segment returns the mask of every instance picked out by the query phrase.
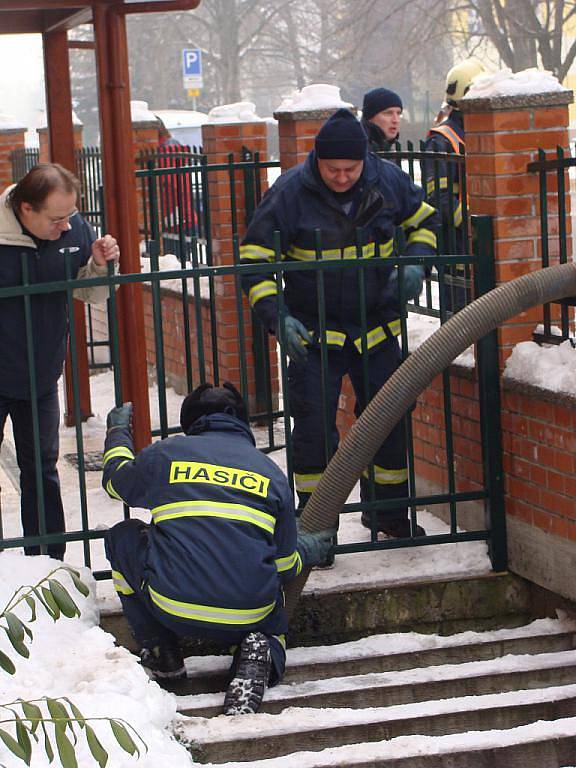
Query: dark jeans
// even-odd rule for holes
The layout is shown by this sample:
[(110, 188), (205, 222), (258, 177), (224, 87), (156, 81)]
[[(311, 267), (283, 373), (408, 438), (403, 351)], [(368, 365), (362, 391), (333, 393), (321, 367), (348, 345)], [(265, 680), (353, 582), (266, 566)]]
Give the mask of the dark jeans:
[[(32, 404), (30, 400), (21, 400), (0, 396), (0, 444), (2, 439), (6, 418), (10, 416), (13, 428), (17, 462), (20, 470), (21, 504), (21, 517), (24, 537), (38, 535), (40, 531), (39, 519), (42, 512), (39, 508), (39, 504), (36, 481), (36, 466), (34, 448), (32, 417)], [(40, 443), (40, 449), (46, 528), (47, 533), (63, 532), (65, 528), (64, 515), (57, 466), (59, 447), (59, 428), (60, 414), (57, 383), (47, 392), (37, 399)], [(65, 543), (47, 545), (47, 554), (58, 559), (64, 559)], [(40, 554), (40, 546), (25, 547), (25, 554), (30, 555)]]

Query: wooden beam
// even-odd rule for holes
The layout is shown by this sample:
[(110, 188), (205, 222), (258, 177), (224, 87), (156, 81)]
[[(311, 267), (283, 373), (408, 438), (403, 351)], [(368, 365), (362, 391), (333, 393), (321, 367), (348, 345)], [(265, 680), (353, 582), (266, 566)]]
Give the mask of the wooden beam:
[(90, 7), (92, 0), (57, 0), (3, 0), (2, 5), (2, 11), (41, 10), (41, 11), (56, 10), (61, 10), (69, 8)]
[[(67, 35), (66, 31), (57, 31), (43, 34), (47, 114), (51, 161), (59, 163), (76, 174), (70, 71)], [(84, 303), (74, 300), (73, 316), (69, 320), (74, 323), (76, 339), (77, 366), (79, 393), (79, 410), (82, 421), (87, 420), (92, 414), (90, 396), (89, 376)], [(64, 385), (66, 406), (65, 419), (67, 426), (72, 426), (76, 423), (74, 404), (71, 357), (68, 352), (65, 368)]]
[[(109, 232), (118, 239), (121, 251), (120, 267), (122, 273), (137, 273), (141, 272), (139, 245), (137, 194), (134, 151), (132, 136), (127, 40), (125, 17), (109, 7), (94, 5), (94, 36), (96, 43), (96, 56), (106, 219)], [(135, 446), (138, 451), (150, 443), (151, 438), (142, 284), (129, 283), (120, 287), (118, 294), (118, 336), (120, 351), (123, 400), (134, 403), (133, 424)]]
[(95, 42), (92, 40), (68, 40), (68, 46), (69, 50), (76, 49), (86, 49), (95, 50)]
[(92, 19), (92, 12), (91, 8), (78, 8), (71, 11), (59, 13), (52, 11), (44, 13), (44, 32), (49, 32), (61, 30), (67, 30), (72, 29), (83, 24), (90, 23)]
[(5, 34), (18, 34), (39, 33), (43, 31), (43, 14), (39, 11), (18, 11), (4, 12), (3, 9), (0, 13), (0, 35)]
[(127, 2), (118, 6), (117, 11), (124, 14), (159, 12), (184, 11), (192, 10), (200, 5), (201, 0), (162, 0), (158, 1), (150, 0), (144, 0), (141, 2)]

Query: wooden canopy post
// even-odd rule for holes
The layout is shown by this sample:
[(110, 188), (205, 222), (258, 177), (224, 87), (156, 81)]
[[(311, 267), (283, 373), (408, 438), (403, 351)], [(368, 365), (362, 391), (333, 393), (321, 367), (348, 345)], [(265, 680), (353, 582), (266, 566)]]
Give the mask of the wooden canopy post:
[[(120, 264), (122, 273), (140, 273), (139, 239), (137, 211), (137, 194), (131, 125), (129, 75), (125, 16), (117, 11), (117, 7), (93, 4), (93, 18), (98, 82), (105, 205), (107, 228), (119, 241), (121, 253)], [(122, 286), (118, 292), (118, 329), (122, 375), (122, 390), (123, 400), (134, 402), (133, 427), (135, 444), (137, 451), (149, 444), (151, 437), (142, 291), (142, 284), (131, 283)]]
[[(43, 33), (43, 42), (49, 143), (51, 161), (59, 163), (75, 174), (74, 137), (67, 33), (64, 29)], [(89, 374), (84, 303), (74, 300), (73, 320), (76, 332), (76, 346), (81, 420), (85, 422), (92, 414), (90, 397)], [(71, 355), (68, 351), (65, 367), (64, 385), (65, 393), (65, 422), (67, 426), (75, 426)]]

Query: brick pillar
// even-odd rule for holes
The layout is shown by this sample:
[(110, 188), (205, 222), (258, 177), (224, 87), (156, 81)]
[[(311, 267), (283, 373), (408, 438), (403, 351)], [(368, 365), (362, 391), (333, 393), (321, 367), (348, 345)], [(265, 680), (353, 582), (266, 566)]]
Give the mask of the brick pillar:
[[(266, 161), (267, 143), (267, 128), (265, 122), (206, 123), (202, 128), (203, 153), (207, 156), (209, 165), (227, 163), (231, 153), (236, 163), (242, 161), (242, 148), (246, 148), (251, 152), (258, 152), (261, 160)], [(216, 330), (220, 381), (229, 380), (236, 385), (240, 385), (240, 361), (237, 330), (239, 321), (237, 309), (234, 276), (224, 276), (216, 279), (214, 301), (217, 321)], [(225, 171), (208, 172), (213, 265), (230, 264), (234, 262), (233, 243), (233, 227), (231, 203), (231, 189), (229, 173)], [(256, 367), (253, 352), (251, 314), (247, 298), (243, 296), (243, 324), (246, 340), (248, 390), (247, 395), (251, 412), (256, 410)], [(240, 241), (246, 230), (246, 205), (243, 172), (235, 170), (236, 232)], [(274, 339), (269, 342), (273, 396), (275, 400), (278, 390), (278, 375)], [(261, 185), (263, 193), (268, 187), (266, 169), (261, 172)]]
[(330, 109), (307, 111), (283, 112), (275, 112), (274, 117), (278, 120), (279, 146), (281, 167), (283, 172), (297, 164), (304, 161), (307, 155), (313, 147), (315, 137), (323, 123), (336, 111), (337, 107)]
[[(37, 129), (37, 131), (39, 142), (39, 162), (44, 163), (51, 162), (49, 132), (47, 127), (42, 127)], [(74, 135), (74, 149), (77, 150), (83, 148), (83, 125), (80, 123), (75, 123), (73, 127)]]
[[(153, 150), (158, 148), (159, 142), (159, 135), (160, 121), (156, 118), (148, 120), (132, 120), (132, 134), (136, 169), (138, 170), (144, 167), (139, 159), (142, 152)], [(142, 193), (142, 185), (141, 180), (137, 180), (138, 223), (139, 231), (143, 233), (145, 220), (144, 211), (144, 207), (147, 199), (146, 195)], [(153, 117), (152, 113), (149, 114)]]
[(25, 133), (27, 129), (19, 126), (15, 123), (0, 115), (0, 191), (2, 191), (13, 182), (12, 165), (12, 152), (16, 150), (23, 150), (25, 147)]
[[(502, 283), (541, 268), (540, 200), (538, 174), (526, 172), (527, 164), (538, 159), (538, 149), (555, 150), (559, 146), (568, 149), (569, 104), (574, 100), (571, 91), (463, 100), (460, 104), (464, 113), (466, 144), (466, 167), (470, 214), (488, 214), (494, 217), (496, 283)], [(535, 326), (542, 321), (542, 309), (538, 306), (515, 317), (499, 329), (501, 361), (505, 361), (515, 344), (531, 339)], [(548, 226), (550, 237), (550, 264), (557, 263), (558, 241), (557, 195), (554, 174), (548, 174)], [(571, 219), (567, 216), (568, 249), (571, 256)], [(566, 207), (570, 214), (569, 180), (566, 173)], [(558, 307), (552, 304), (552, 320), (559, 317)]]

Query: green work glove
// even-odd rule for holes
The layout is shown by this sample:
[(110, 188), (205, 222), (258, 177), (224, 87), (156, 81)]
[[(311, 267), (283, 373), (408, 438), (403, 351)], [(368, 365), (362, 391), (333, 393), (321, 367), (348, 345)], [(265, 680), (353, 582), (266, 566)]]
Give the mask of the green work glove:
[[(403, 284), (404, 296), (406, 300), (412, 300), (418, 297), (422, 291), (423, 287), (424, 273), (424, 268), (417, 265), (408, 265), (403, 268)], [(398, 271), (396, 268), (391, 274), (388, 283), (388, 290), (398, 291)]]
[(286, 315), (284, 319), (284, 323), (286, 347), (286, 351), (290, 359), (295, 363), (302, 366), (306, 361), (308, 353), (304, 342), (311, 343), (313, 339), (311, 335), (300, 321), (291, 315)]
[(107, 431), (109, 431), (120, 428), (126, 428), (131, 429), (132, 423), (132, 412), (133, 408), (132, 403), (128, 402), (120, 406), (115, 407), (108, 413), (106, 423)]
[(335, 529), (329, 529), (318, 532), (298, 532), (297, 543), (297, 548), (300, 553), (304, 566), (312, 566), (325, 563), (334, 550), (336, 531)]

